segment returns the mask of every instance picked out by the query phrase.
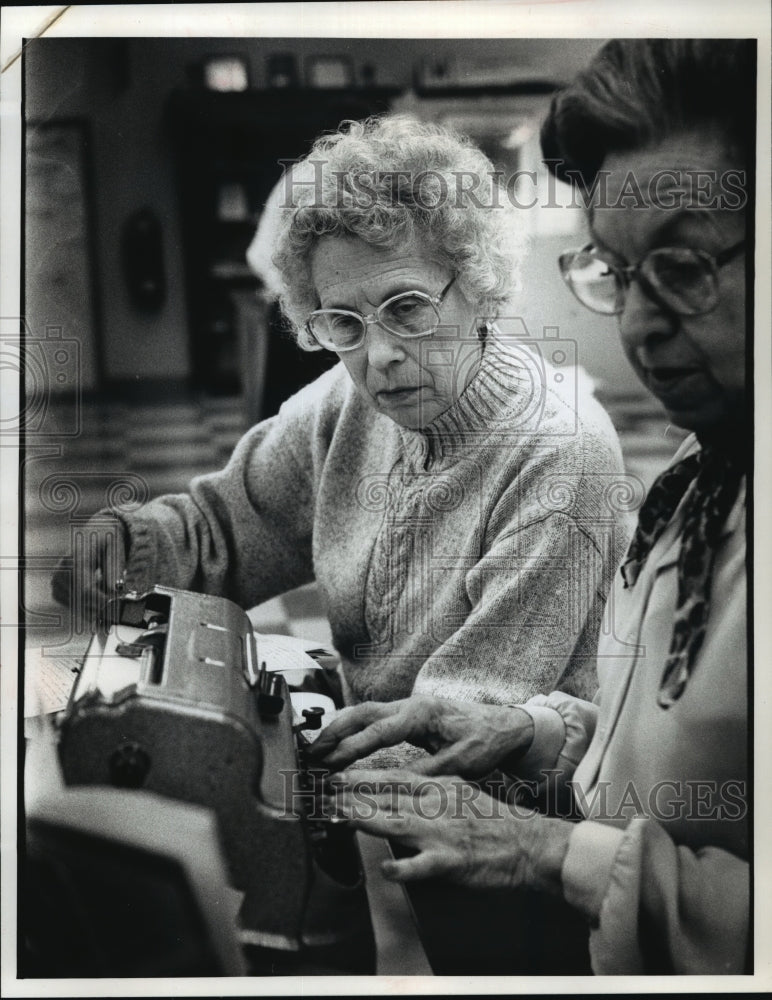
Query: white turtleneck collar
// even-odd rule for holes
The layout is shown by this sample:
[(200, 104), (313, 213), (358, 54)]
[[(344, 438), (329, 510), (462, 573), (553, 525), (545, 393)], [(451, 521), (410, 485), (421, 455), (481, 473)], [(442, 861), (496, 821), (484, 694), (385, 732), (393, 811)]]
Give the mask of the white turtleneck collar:
[(537, 395), (542, 397), (544, 388), (542, 378), (528, 358), (527, 347), (521, 351), (513, 349), (498, 339), (495, 331), (488, 335), (478, 369), (461, 395), (440, 415), (420, 429), (399, 428), (408, 460), (414, 467), (427, 468), (438, 463), (447, 464), (458, 458), (471, 439), (479, 438), (481, 432), (492, 429), (503, 421), (515, 423), (524, 410), (531, 410)]

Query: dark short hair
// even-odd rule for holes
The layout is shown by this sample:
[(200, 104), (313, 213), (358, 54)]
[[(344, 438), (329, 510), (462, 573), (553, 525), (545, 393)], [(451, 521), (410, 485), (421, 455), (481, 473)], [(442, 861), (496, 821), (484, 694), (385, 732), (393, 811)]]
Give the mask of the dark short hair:
[(696, 127), (719, 128), (726, 140), (728, 150), (750, 168), (753, 162), (756, 113), (756, 43), (754, 39), (615, 39), (606, 43), (583, 72), (567, 87), (555, 95), (541, 131), (542, 153), (549, 169), (561, 180), (579, 181), (589, 189), (608, 154), (630, 151), (652, 145), (679, 131)]

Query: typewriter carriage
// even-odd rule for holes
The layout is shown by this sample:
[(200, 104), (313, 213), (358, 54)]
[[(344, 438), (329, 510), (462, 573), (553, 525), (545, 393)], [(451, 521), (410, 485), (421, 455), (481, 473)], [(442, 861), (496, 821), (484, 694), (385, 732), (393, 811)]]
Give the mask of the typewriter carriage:
[(316, 775), (305, 770), (303, 725), (294, 721), (290, 686), (299, 692), (313, 688), (337, 701), (335, 687), (326, 684), (327, 670), (306, 666), (280, 674), (256, 669), (258, 653), (249, 619), (240, 607), (227, 600), (157, 586), (143, 594), (125, 594), (113, 602), (107, 627), (93, 637), (59, 726), (59, 757), (65, 784), (115, 786), (130, 794), (134, 788), (211, 809), (216, 817), (222, 849), (232, 885), (244, 894), (239, 919), (241, 940), (258, 966), (266, 955), (332, 953), (331, 961), (353, 964), (355, 972), (373, 972), (374, 946), (360, 858), (353, 831), (308, 808), (314, 801)]

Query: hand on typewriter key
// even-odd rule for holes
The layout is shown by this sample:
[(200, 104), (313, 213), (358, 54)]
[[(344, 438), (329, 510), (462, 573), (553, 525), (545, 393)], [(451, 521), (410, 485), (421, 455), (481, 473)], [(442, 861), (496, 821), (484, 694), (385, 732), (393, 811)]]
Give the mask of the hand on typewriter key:
[(410, 768), (413, 772), (430, 775), (453, 774), (471, 779), (483, 777), (529, 747), (534, 727), (528, 713), (516, 707), (451, 701), (430, 696), (415, 696), (391, 703), (370, 702), (342, 710), (331, 724), (325, 728), (308, 752), (333, 770), (342, 768), (382, 747), (392, 746), (405, 741), (429, 751), (433, 756), (425, 760), (411, 761)]
[(77, 546), (72, 556), (63, 558), (54, 572), (52, 579), (52, 595), (57, 602), (77, 610), (81, 619), (93, 627), (102, 620), (106, 602), (117, 595), (117, 582), (122, 579), (126, 557), (126, 542), (124, 526), (118, 518), (101, 514), (93, 517), (88, 521), (81, 535), (82, 544)]
[(336, 792), (336, 803), (348, 817), (351, 826), (377, 836), (387, 837), (410, 849), (410, 856), (385, 860), (380, 867), (384, 877), (398, 882), (437, 877), (475, 889), (505, 890), (525, 886), (556, 894), (561, 891), (561, 871), (573, 825), (564, 820), (545, 817), (515, 802), (489, 796), (482, 789), (456, 777), (426, 777), (411, 770), (346, 771), (330, 780)]

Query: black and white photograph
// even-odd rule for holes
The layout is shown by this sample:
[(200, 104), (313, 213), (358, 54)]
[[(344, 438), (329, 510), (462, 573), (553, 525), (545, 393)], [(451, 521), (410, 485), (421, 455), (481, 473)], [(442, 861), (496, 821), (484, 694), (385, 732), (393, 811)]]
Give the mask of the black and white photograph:
[(353, 3), (163, 4), (4, 7), (0, 21), (0, 314), (2, 994), (9, 997), (765, 992), (772, 983), (772, 929), (765, 908), (770, 680), (768, 492), (771, 488), (772, 346), (770, 295), (770, 7), (759, 0), (654, 3), (379, 0)]

